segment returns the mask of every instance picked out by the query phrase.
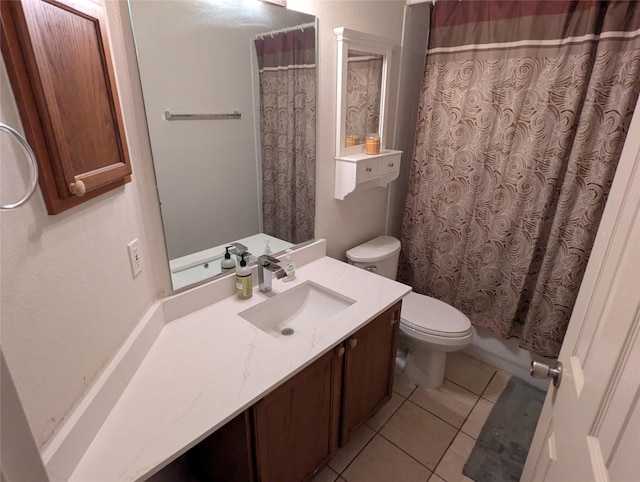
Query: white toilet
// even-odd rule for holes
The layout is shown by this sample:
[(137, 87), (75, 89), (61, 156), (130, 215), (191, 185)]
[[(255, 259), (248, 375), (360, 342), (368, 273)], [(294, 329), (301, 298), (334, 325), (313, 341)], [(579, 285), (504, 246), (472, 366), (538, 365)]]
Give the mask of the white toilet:
[[(411, 292), (403, 300), (400, 325), (401, 341), (405, 343), (408, 349), (408, 355), (404, 369), (404, 374), (410, 382), (426, 388), (436, 388), (442, 385), (444, 377), (447, 352), (464, 349), (472, 341), (472, 332), (470, 320), (459, 310), (443, 302), (431, 297)], [(390, 236), (380, 236), (365, 243), (348, 250), (346, 254), (350, 264), (392, 279), (396, 278), (400, 248), (400, 240)]]

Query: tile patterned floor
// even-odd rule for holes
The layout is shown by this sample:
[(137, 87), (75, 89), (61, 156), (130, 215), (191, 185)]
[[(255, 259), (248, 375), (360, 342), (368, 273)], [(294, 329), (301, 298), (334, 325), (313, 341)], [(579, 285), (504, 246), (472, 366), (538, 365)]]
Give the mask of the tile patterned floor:
[(472, 480), (462, 474), (462, 469), (493, 406), (509, 379), (510, 375), (464, 353), (456, 352), (448, 354), (445, 384), (437, 389), (425, 389), (412, 385), (400, 376), (396, 376), (393, 395), (390, 401), (373, 416), (314, 478), (313, 482), (453, 482)]

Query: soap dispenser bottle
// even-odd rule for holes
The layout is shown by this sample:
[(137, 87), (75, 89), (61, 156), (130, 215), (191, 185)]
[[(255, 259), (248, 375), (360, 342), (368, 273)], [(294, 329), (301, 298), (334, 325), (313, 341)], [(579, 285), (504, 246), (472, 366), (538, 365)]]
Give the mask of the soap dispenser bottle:
[(237, 298), (242, 300), (251, 298), (253, 293), (252, 277), (251, 268), (247, 266), (246, 258), (244, 257), (250, 253), (242, 253), (241, 255), (240, 266), (236, 270), (236, 284)]
[(230, 246), (226, 246), (226, 251), (224, 255), (224, 259), (221, 262), (221, 272), (223, 273), (234, 270), (236, 265), (235, 261), (231, 256), (229, 252), (229, 250)]

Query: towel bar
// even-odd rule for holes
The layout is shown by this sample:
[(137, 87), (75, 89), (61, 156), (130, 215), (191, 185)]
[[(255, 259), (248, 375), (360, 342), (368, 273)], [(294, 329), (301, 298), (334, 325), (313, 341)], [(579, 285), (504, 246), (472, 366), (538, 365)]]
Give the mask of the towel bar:
[(165, 110), (164, 115), (165, 119), (169, 121), (180, 120), (222, 120), (237, 119), (241, 119), (241, 113), (237, 111), (232, 112), (234, 113), (216, 114), (175, 114)]
[(11, 210), (17, 208), (29, 200), (36, 190), (38, 178), (38, 168), (34, 153), (28, 143), (20, 133), (6, 124), (0, 123), (0, 130), (10, 133), (15, 137), (23, 148), (27, 155), (30, 172), (31, 175), (25, 196), (18, 201), (12, 204), (0, 205), (0, 210)]

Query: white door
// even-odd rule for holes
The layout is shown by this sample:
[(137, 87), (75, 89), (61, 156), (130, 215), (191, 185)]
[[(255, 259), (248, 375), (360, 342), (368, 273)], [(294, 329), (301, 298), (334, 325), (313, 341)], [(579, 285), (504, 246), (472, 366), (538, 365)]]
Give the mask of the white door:
[(523, 473), (521, 481), (585, 481), (640, 482), (640, 170), (640, 101), (636, 109), (592, 253), (559, 357), (564, 369), (559, 387), (550, 386)]

